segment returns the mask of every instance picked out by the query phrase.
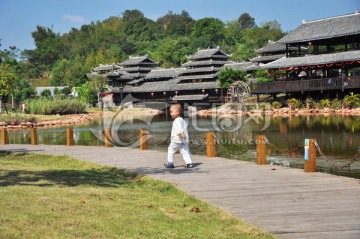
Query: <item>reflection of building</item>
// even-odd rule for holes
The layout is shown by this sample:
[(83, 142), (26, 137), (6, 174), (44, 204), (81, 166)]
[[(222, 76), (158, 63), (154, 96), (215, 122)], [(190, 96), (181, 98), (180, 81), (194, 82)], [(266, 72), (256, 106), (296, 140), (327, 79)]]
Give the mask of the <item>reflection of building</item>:
[[(314, 95), (324, 91), (333, 95), (346, 93), (349, 91), (359, 92), (360, 84), (360, 14), (356, 12), (352, 14), (305, 22), (299, 27), (278, 41), (278, 43), (285, 44), (286, 48), (286, 56), (261, 66), (274, 74), (279, 70), (285, 70), (287, 74), (286, 80), (266, 83), (252, 84), (252, 94), (268, 94), (285, 93)], [(300, 55), (302, 47), (308, 48), (308, 54), (303, 56), (292, 56), (291, 51), (297, 48)], [(297, 76), (303, 71), (303, 76), (301, 79)]]

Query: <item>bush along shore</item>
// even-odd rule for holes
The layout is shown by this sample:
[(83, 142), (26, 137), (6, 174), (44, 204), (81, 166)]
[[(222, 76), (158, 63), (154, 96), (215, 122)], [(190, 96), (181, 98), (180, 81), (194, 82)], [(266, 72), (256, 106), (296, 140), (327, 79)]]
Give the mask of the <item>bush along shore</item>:
[(317, 102), (311, 98), (307, 98), (304, 102), (294, 98), (289, 99), (285, 102), (278, 102), (278, 101), (259, 103), (251, 103), (245, 104), (229, 103), (213, 109), (197, 111), (197, 115), (204, 116), (216, 114), (230, 114), (253, 115), (327, 115), (331, 114), (346, 115), (360, 115), (360, 94), (352, 94), (346, 96), (343, 100), (336, 99), (332, 100), (328, 99), (323, 99)]
[(271, 108), (242, 110), (238, 110), (231, 107), (226, 107), (223, 109), (216, 109), (202, 110), (197, 112), (197, 115), (202, 116), (207, 116), (219, 114), (228, 114), (251, 115), (278, 115), (282, 116), (293, 115), (329, 115), (331, 114), (360, 116), (360, 108), (356, 108), (350, 109), (346, 108), (340, 109), (322, 108), (324, 109), (314, 108), (315, 109), (304, 108), (297, 108), (293, 109), (288, 107), (285, 107), (277, 109)]

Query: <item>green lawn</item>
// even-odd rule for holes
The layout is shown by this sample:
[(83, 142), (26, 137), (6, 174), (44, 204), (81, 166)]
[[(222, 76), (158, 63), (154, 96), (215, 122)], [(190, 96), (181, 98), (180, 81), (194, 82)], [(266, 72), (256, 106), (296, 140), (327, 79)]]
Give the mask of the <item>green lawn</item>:
[[(241, 221), (221, 210), (188, 195), (170, 184), (122, 170), (81, 161), (64, 156), (53, 156), (18, 153), (0, 152), (0, 238), (274, 238), (273, 236)], [(199, 208), (202, 212), (194, 212), (194, 208)]]

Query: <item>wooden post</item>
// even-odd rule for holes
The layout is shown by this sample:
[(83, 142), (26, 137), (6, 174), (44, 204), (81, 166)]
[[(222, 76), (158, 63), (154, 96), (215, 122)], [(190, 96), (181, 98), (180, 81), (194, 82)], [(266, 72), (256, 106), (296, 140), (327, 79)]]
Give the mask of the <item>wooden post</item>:
[(112, 147), (111, 138), (111, 133), (110, 128), (105, 128), (104, 131), (104, 146), (107, 147)]
[(266, 136), (264, 135), (257, 135), (256, 138), (256, 142), (257, 162), (258, 165), (265, 165), (266, 163), (266, 144), (265, 140)]
[(215, 136), (214, 132), (206, 132), (206, 145), (207, 153), (207, 157), (216, 157), (215, 140)]
[(73, 146), (73, 128), (66, 128), (66, 145), (69, 146)]
[(146, 150), (148, 149), (147, 136), (147, 130), (143, 128), (141, 128), (140, 131), (140, 150)]
[(316, 172), (316, 149), (315, 145), (316, 139), (309, 139), (309, 155), (308, 160), (305, 160), (304, 163), (304, 172), (308, 173), (311, 172)]
[(9, 144), (8, 132), (6, 128), (2, 128), (1, 132), (2, 130), (1, 143), (4, 144)]
[(36, 145), (38, 144), (37, 135), (37, 129), (35, 128), (30, 128), (31, 142), (32, 145)]

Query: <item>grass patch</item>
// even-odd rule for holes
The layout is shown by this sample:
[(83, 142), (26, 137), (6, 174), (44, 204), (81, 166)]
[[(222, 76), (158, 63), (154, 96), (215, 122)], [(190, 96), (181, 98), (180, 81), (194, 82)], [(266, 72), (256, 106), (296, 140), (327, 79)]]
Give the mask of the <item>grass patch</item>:
[(76, 99), (72, 98), (50, 98), (43, 97), (39, 98), (28, 100), (26, 102), (28, 110), (33, 114), (48, 115), (61, 114), (59, 115), (71, 114), (84, 113), (86, 108), (85, 105)]
[[(179, 190), (171, 184), (145, 177), (123, 170), (80, 161), (64, 156), (54, 156), (30, 154), (0, 152), (0, 238), (215, 238), (274, 238), (273, 236), (245, 223), (217, 208), (194, 198)], [(190, 210), (196, 206), (203, 212), (197, 213)]]

